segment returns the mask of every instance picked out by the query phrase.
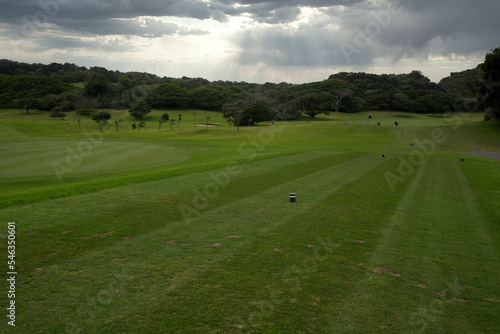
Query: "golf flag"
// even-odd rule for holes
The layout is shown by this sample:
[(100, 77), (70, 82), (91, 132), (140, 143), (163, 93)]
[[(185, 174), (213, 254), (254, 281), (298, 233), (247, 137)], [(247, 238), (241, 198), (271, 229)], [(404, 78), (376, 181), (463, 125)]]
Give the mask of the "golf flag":
[(69, 134), (70, 124), (68, 121), (67, 134), (67, 145), (69, 141)]

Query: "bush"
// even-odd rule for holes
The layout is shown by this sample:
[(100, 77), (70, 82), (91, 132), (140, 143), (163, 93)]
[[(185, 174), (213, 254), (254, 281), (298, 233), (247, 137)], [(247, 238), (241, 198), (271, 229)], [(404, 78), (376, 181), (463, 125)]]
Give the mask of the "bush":
[(500, 110), (495, 110), (494, 108), (490, 107), (485, 110), (484, 119), (486, 121), (496, 120), (500, 120)]
[(247, 120), (252, 119), (252, 123), (257, 124), (266, 121), (271, 121), (273, 117), (271, 110), (265, 105), (258, 103), (256, 103), (247, 108), (243, 112), (243, 116), (240, 122), (240, 125), (245, 125), (249, 121)]
[(94, 109), (79, 109), (75, 111), (77, 115), (82, 116), (90, 116), (96, 112), (96, 110)]
[(52, 118), (59, 118), (63, 120), (66, 116), (66, 114), (62, 111), (60, 107), (56, 107), (50, 112), (49, 116)]

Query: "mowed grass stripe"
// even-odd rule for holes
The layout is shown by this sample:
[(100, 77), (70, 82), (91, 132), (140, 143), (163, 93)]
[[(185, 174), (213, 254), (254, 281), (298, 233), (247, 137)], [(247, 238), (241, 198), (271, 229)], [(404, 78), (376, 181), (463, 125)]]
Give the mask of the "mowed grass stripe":
[[(27, 210), (24, 206), (7, 208), (0, 211), (0, 216), (9, 221), (15, 220), (18, 224), (18, 234), (30, 233), (25, 237), (27, 242), (40, 245), (36, 252), (20, 254), (26, 267), (32, 269), (52, 261), (62, 261), (80, 253), (121, 241), (117, 238), (102, 239), (94, 236), (110, 231), (114, 231), (114, 235), (122, 237), (130, 235), (135, 237), (153, 230), (180, 221), (183, 225), (184, 217), (179, 208), (183, 205), (192, 205), (197, 189), (203, 192), (204, 186), (214, 180), (210, 177), (211, 171), (172, 178), (165, 180), (125, 186), (94, 193), (47, 201), (30, 205), (31, 210)], [(261, 161), (240, 166), (242, 171), (240, 176), (234, 176), (228, 186), (200, 212), (207, 211), (275, 186), (287, 180), (297, 178), (351, 159), (358, 155), (335, 155), (323, 152), (314, 152), (304, 154)], [(48, 258), (39, 249), (55, 249)], [(64, 231), (71, 231), (71, 234), (60, 235)], [(217, 170), (212, 173), (222, 172)]]
[[(260, 199), (266, 194), (260, 194), (248, 203), (257, 203), (266, 209), (257, 221), (253, 212), (241, 212), (245, 217), (231, 221), (231, 228), (218, 234), (232, 233), (242, 237), (242, 244), (250, 237), (256, 239), (236, 254), (226, 253), (227, 260), (213, 264), (201, 277), (195, 280), (188, 276), (180, 281), (178, 273), (175, 281), (185, 283), (177, 290), (172, 292), (148, 312), (152, 322), (162, 324), (164, 328), (188, 328), (178, 331), (202, 333), (216, 327), (222, 332), (232, 331), (237, 332), (260, 331), (268, 333), (283, 332), (298, 332), (313, 325), (311, 319), (326, 316), (318, 311), (319, 300), (324, 300), (325, 294), (306, 291), (305, 286), (328, 286), (332, 281), (332, 276), (345, 272), (345, 279), (352, 273), (336, 269), (342, 258), (327, 254), (323, 248), (327, 244), (336, 254), (339, 238), (333, 230), (337, 228), (351, 230), (343, 235), (342, 242), (350, 242), (348, 234), (358, 233), (349, 226), (343, 227), (336, 223), (335, 212), (346, 203), (333, 201), (335, 197), (340, 196), (355, 183), (362, 183), (361, 188), (365, 190), (365, 183), (359, 181), (369, 174), (368, 178), (382, 178), (387, 164), (394, 163), (389, 159), (385, 160), (376, 155), (368, 155), (287, 184), (279, 189), (298, 183), (300, 189), (298, 203), (285, 203), (281, 209), (279, 205), (273, 205), (273, 192), (268, 199)], [(313, 270), (315, 248), (321, 251), (321, 256), (329, 259)], [(190, 299), (193, 294), (211, 302), (203, 306)], [(187, 310), (197, 309), (196, 314), (203, 314), (203, 319), (191, 319)], [(176, 317), (155, 317), (161, 308)], [(214, 212), (213, 224), (208, 224), (206, 229), (221, 229), (215, 223), (217, 219)], [(210, 240), (233, 244), (233, 240), (220, 237)], [(390, 196), (379, 198), (390, 203)], [(217, 252), (225, 252), (224, 245)], [(386, 184), (384, 190), (390, 191)], [(320, 276), (315, 270), (321, 271)]]
[[(358, 282), (350, 295), (338, 306), (329, 328), (334, 332), (367, 332), (371, 322), (383, 318), (385, 313), (392, 313), (394, 319), (388, 324), (381, 324), (385, 329), (405, 328), (409, 332), (425, 329), (431, 332), (459, 332), (464, 320), (458, 315), (467, 309), (475, 315), (468, 317), (467, 327), (481, 330), (485, 320), (495, 315), (494, 308), (484, 307), (484, 298), (500, 295), (498, 284), (490, 279), (491, 275), (499, 277), (500, 272), (497, 257), (489, 240), (482, 232), (483, 221), (474, 209), (476, 205), (469, 193), (470, 188), (464, 185), (464, 176), (457, 166), (457, 159), (432, 158), (424, 161), (412, 183), (399, 202), (395, 214), (384, 223), (384, 230), (370, 259), (366, 264), (368, 271), (365, 277)], [(360, 308), (359, 305), (369, 305), (374, 300), (388, 300), (383, 308), (373, 307)], [(424, 311), (431, 315), (421, 315)]]
[(9, 142), (19, 140), (27, 140), (31, 139), (31, 137), (20, 131), (9, 126), (2, 124), (0, 124), (0, 135), (2, 139), (2, 142), (8, 141)]
[[(76, 275), (83, 280), (88, 274), (109, 276), (109, 272), (126, 268), (137, 268), (138, 271), (133, 270), (133, 275), (139, 276), (139, 281), (144, 282), (151, 279), (155, 281), (154, 288), (166, 289), (171, 285), (170, 278), (175, 276), (178, 286), (188, 283), (194, 275), (210, 269), (211, 265), (236, 254), (237, 249), (262, 238), (296, 214), (314, 205), (316, 199), (302, 203), (289, 203), (287, 190), (292, 184), (296, 184), (307, 194), (314, 196), (326, 196), (349, 182), (356, 179), (357, 175), (363, 175), (385, 160), (372, 155), (354, 159), (335, 166), (335, 156), (328, 156), (331, 166), (315, 173), (287, 182), (271, 188), (209, 210), (188, 224), (182, 221), (151, 231), (147, 234), (130, 239), (111, 247), (95, 251), (86, 255), (73, 257), (70, 263), (60, 263), (72, 272), (85, 264), (94, 263), (91, 268), (87, 268), (85, 273)], [(71, 285), (58, 287), (62, 290), (69, 289), (64, 295), (71, 299), (75, 294), (92, 295), (93, 291), (84, 291)], [(256, 203), (262, 206), (273, 206), (267, 215), (269, 219), (263, 220), (255, 209)], [(132, 311), (142, 313), (150, 306), (143, 304), (141, 300), (134, 300), (132, 309), (139, 305), (143, 309)], [(157, 295), (152, 286), (143, 286), (144, 295)], [(45, 267), (39, 274), (49, 278), (52, 274), (53, 268)], [(218, 241), (224, 243), (224, 247), (217, 249), (223, 252), (215, 253), (212, 244)], [(137, 214), (128, 218), (150, 222), (147, 216)], [(296, 213), (283, 206), (283, 201), (288, 205), (300, 204), (295, 207)], [(224, 237), (232, 233), (239, 233), (242, 238), (234, 239)], [(226, 241), (242, 241), (226, 248)], [(286, 192), (284, 200), (276, 200), (282, 192)], [(167, 239), (177, 240), (174, 244), (164, 243)], [(316, 166), (320, 165), (320, 160), (316, 159)], [(237, 211), (241, 211), (241, 215), (233, 215)], [(107, 258), (107, 262), (100, 262), (102, 258)], [(107, 274), (100, 273), (103, 269)], [(189, 245), (182, 245), (183, 241)], [(44, 281), (41, 277), (37, 281)], [(166, 248), (171, 246), (176, 248)]]
[[(392, 193), (385, 181), (384, 172), (397, 167), (398, 160), (384, 159), (373, 157), (384, 164), (372, 163), (371, 168), (359, 169), (352, 165), (346, 166), (350, 172), (340, 172), (345, 176), (352, 173), (353, 177), (349, 182), (337, 182), (333, 176), (319, 175), (312, 186), (325, 196), (314, 201), (296, 215), (292, 215), (276, 229), (268, 231), (237, 256), (228, 259), (197, 280), (184, 287), (174, 303), (165, 302), (162, 306), (176, 314), (190, 314), (184, 312), (195, 306), (188, 296), (203, 295), (202, 299), (213, 301), (208, 305), (197, 305), (202, 309), (196, 313), (204, 314), (204, 321), (190, 322), (190, 329), (200, 333), (211, 328), (218, 328), (222, 331), (275, 333), (280, 332), (328, 332), (328, 324), (337, 304), (355, 283), (365, 275), (366, 269), (358, 264), (369, 256), (371, 241), (378, 236), (382, 227), (378, 221), (394, 211), (393, 202), (401, 193)], [(172, 328), (180, 328), (183, 323), (189, 323), (189, 317), (180, 318), (169, 319)], [(363, 245), (357, 241), (363, 237), (368, 243)], [(222, 318), (217, 311), (226, 309)], [(333, 188), (331, 192), (325, 191), (328, 186)], [(155, 322), (161, 323), (160, 318), (154, 318)], [(221, 282), (227, 283), (216, 287)]]
[[(52, 184), (26, 191), (23, 190), (5, 194), (0, 194), (0, 209), (11, 206), (27, 204), (42, 201), (96, 192), (102, 190), (109, 189), (131, 184), (135, 184), (152, 181), (209, 170), (220, 168), (227, 166), (229, 161), (238, 161), (239, 164), (245, 164), (248, 159), (237, 156), (235, 159), (228, 158), (224, 158), (191, 164), (183, 164), (165, 167), (149, 168), (128, 173), (115, 175), (115, 173), (104, 174), (104, 177), (96, 176), (87, 176), (84, 182), (76, 181), (69, 178), (69, 184), (64, 183), (57, 185)], [(272, 153), (263, 153), (254, 158), (253, 161), (257, 161), (298, 154), (303, 153), (303, 151), (292, 151)]]

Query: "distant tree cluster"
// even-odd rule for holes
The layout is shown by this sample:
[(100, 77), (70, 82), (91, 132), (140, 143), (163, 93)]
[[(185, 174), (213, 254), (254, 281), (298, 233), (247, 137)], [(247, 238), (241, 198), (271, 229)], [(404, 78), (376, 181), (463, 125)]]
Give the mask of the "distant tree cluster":
[(13, 76), (0, 74), (0, 104), (2, 105), (19, 107), (24, 108), (26, 103), (30, 104), (30, 108), (39, 108), (41, 100), (48, 95), (55, 94), (60, 94), (74, 90), (74, 86), (62, 82), (62, 81), (55, 79), (46, 77), (22, 76)]

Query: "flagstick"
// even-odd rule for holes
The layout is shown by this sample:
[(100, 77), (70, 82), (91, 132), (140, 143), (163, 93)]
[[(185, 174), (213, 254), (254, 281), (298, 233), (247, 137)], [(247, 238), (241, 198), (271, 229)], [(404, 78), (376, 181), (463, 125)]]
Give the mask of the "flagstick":
[(69, 142), (69, 134), (70, 124), (68, 121), (67, 135), (67, 145)]

